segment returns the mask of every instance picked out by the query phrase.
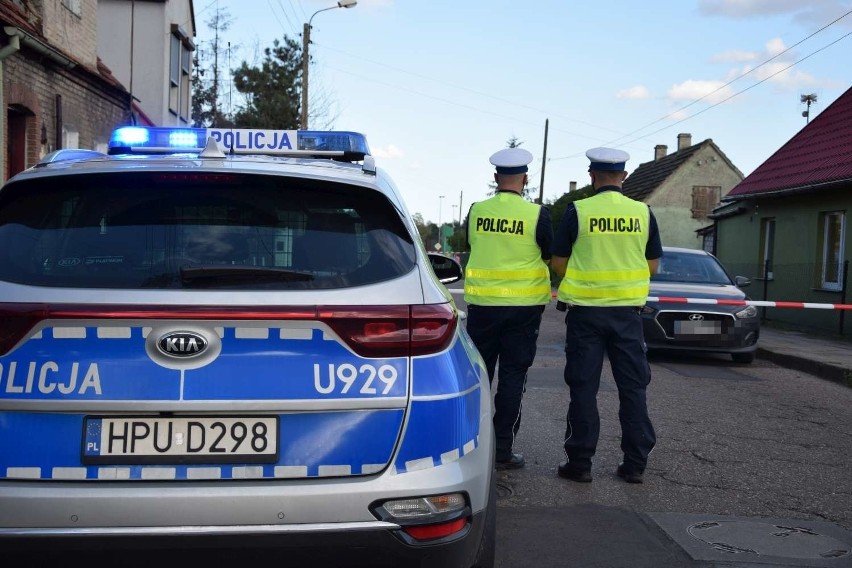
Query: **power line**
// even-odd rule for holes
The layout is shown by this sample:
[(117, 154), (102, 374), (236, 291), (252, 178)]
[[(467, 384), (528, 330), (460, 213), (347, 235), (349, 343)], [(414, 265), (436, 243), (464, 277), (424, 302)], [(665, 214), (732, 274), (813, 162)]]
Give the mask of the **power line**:
[[(646, 135), (644, 136), (649, 136), (661, 132), (697, 116), (726, 102), (744, 93), (793, 67), (850, 36), (852, 32), (849, 32), (817, 50), (781, 69), (761, 80), (729, 96), (724, 99), (693, 114)], [(640, 137), (627, 143), (637, 142), (644, 137)]]
[[(282, 0), (277, 0), (277, 4), (278, 4), (282, 12), (290, 27), (290, 30), (296, 38), (299, 35), (301, 26), (299, 23), (299, 19), (298, 14), (295, 14), (295, 22), (289, 15)], [(284, 28), (282, 25), (282, 29)]]
[[(270, 10), (282, 29), (286, 32), (286, 28), (284, 24), (279, 17), (271, 0), (267, 0)], [(284, 16), (292, 28), (292, 23), (287, 16), (286, 12), (284, 12)], [(280, 0), (279, 1), (280, 6)], [(283, 7), (282, 10), (283, 13)]]
[[(520, 119), (515, 116), (510, 116), (487, 110), (479, 107), (468, 105), (451, 100), (427, 94), (413, 89), (379, 81), (372, 78), (368, 81), (376, 85), (380, 85), (411, 93), (447, 104), (463, 108), (485, 114), (538, 127), (541, 127), (540, 123)], [(326, 65), (326, 67), (335, 71), (341, 73), (355, 77), (361, 80), (367, 80), (362, 74)], [(558, 128), (554, 128), (553, 130), (579, 137), (587, 138), (600, 139)]]
[(756, 66), (734, 78), (712, 91), (682, 107), (644, 126), (617, 139), (608, 142), (607, 145), (613, 144), (624, 138), (628, 138), (647, 128), (664, 120), (678, 114), (684, 110), (724, 89), (740, 79), (754, 72), (764, 66), (833, 25), (842, 19), (852, 14), (852, 9), (801, 40)]
[[(618, 133), (618, 131), (583, 121), (574, 119), (555, 113), (506, 99), (489, 93), (485, 93), (471, 89), (467, 87), (452, 84), (424, 75), (411, 72), (411, 71), (359, 56), (353, 55), (351, 51), (346, 51), (334, 48), (326, 45), (313, 43), (318, 46), (328, 50), (337, 52), (349, 57), (355, 58), (360, 62), (372, 63), (402, 73), (416, 77), (448, 87), (468, 92), (480, 96), (488, 98), (520, 108), (524, 108), (541, 114), (545, 116), (554, 116), (572, 122), (592, 127), (599, 130), (607, 130), (611, 132)], [(564, 131), (570, 134), (582, 136), (576, 133)]]

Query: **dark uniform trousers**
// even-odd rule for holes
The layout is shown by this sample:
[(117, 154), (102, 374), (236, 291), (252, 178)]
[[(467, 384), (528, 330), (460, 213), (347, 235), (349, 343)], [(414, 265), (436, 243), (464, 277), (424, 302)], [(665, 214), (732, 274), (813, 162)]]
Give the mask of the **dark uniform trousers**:
[(648, 456), (656, 442), (655, 433), (647, 412), (646, 388), (650, 381), (650, 368), (647, 361), (641, 318), (638, 307), (599, 307), (571, 306), (566, 314), (566, 356), (565, 381), (571, 390), (564, 446), (568, 461), (581, 469), (590, 469), (601, 429), (596, 397), (599, 389), (604, 353), (608, 355), (619, 396), (619, 419), (622, 433), (621, 444), (626, 468), (639, 472), (644, 471)]
[(467, 331), (484, 360), (490, 381), (493, 382), (496, 367), (499, 362), (497, 391), (494, 400), (494, 425), (496, 440), (496, 460), (507, 460), (511, 455), (514, 438), (520, 427), (522, 402), (528, 369), (534, 361), (537, 341), (544, 305), (526, 306), (490, 306), (468, 305)]

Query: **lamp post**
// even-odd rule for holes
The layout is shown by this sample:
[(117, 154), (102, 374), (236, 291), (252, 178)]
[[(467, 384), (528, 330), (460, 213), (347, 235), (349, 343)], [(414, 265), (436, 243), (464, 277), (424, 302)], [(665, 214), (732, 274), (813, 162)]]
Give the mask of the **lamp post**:
[(301, 109), (300, 127), (303, 131), (308, 129), (308, 79), (310, 33), (312, 20), (318, 13), (338, 8), (352, 8), (357, 4), (357, 0), (339, 0), (336, 5), (327, 8), (321, 9), (313, 13), (303, 28), (302, 77), (302, 86)]

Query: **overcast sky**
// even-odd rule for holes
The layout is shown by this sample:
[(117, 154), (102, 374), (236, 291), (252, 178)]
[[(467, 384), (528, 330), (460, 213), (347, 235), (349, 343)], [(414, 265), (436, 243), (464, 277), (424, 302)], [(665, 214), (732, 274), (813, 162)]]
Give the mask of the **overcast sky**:
[[(356, 7), (315, 12), (336, 5), (336, 0), (194, 0), (198, 45), (203, 48), (212, 36), (206, 24), (217, 7), (228, 11), (234, 20), (222, 39), (233, 47), (230, 66), (259, 61), (261, 50), (286, 35), (301, 44), (302, 27), (312, 16), (310, 92), (329, 99), (334, 129), (364, 132), (379, 165), (394, 178), (411, 210), (434, 222), (460, 218), (474, 201), (486, 198), (494, 171), (487, 158), (514, 137), (534, 155), (530, 184), (539, 187), (544, 167), (544, 201), (557, 199), (575, 180), (580, 188), (588, 182), (586, 149), (597, 146), (619, 147), (631, 155), (628, 172), (653, 158), (655, 145), (662, 144), (675, 152), (679, 133), (691, 133), (693, 144), (711, 138), (746, 176), (806, 125), (801, 95), (817, 94), (817, 102), (811, 106), (811, 120), (852, 85), (852, 0), (600, 0), (592, 3), (569, 0), (359, 0)], [(549, 119), (547, 158), (544, 162), (545, 119)]]

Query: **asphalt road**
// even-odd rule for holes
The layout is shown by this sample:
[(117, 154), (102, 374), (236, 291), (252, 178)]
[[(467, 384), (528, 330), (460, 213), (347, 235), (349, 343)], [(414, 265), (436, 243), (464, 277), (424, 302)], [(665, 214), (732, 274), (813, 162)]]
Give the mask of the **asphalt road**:
[[(498, 567), (508, 567), (780, 566), (852, 566), (852, 389), (758, 359), (751, 365), (734, 364), (728, 356), (651, 356), (652, 380), (648, 393), (649, 409), (658, 437), (642, 486), (627, 484), (614, 475), (621, 457), (617, 391), (606, 363), (598, 400), (602, 421), (601, 436), (593, 469), (594, 483), (579, 484), (556, 477), (556, 466), (564, 457), (562, 447), (569, 392), (562, 379), (564, 330), (563, 315), (550, 306), (544, 314), (534, 366), (530, 369), (516, 449), (524, 452), (527, 462), (525, 469), (499, 473), (498, 532)], [(464, 310), (464, 301), (456, 294), (457, 303)]]

